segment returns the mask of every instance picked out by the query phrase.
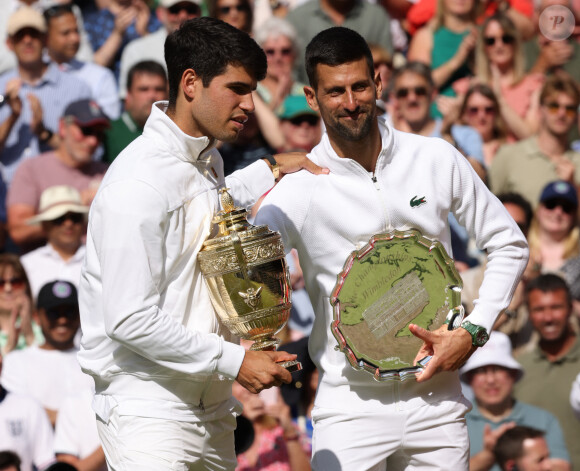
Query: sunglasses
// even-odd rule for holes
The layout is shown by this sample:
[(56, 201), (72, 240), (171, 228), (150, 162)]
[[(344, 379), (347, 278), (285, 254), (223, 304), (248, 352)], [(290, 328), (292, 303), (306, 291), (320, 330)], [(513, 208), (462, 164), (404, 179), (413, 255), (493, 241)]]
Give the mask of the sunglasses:
[(417, 87), (401, 88), (395, 91), (395, 96), (400, 99), (402, 99), (407, 98), (407, 97), (412, 90), (416, 96), (421, 97), (427, 96), (428, 92), (427, 87), (421, 86)]
[(555, 199), (551, 199), (553, 200), (548, 200), (542, 203), (544, 207), (548, 209), (548, 210), (552, 210), (559, 206), (561, 207), (563, 212), (567, 214), (572, 214), (576, 211), (577, 207), (572, 202), (565, 200)]
[(179, 3), (168, 8), (168, 12), (173, 15), (178, 15), (181, 11), (185, 11), (189, 15), (199, 15), (201, 12), (200, 8), (196, 5), (188, 2), (184, 3)]
[(103, 140), (105, 136), (105, 133), (103, 129), (99, 127), (80, 127), (80, 129), (82, 133), (85, 137), (95, 137), (99, 140)]
[(44, 310), (46, 317), (51, 320), (55, 321), (61, 318), (61, 317), (65, 317), (69, 319), (75, 319), (79, 317), (79, 311), (77, 307), (73, 305), (62, 305), (64, 306), (59, 306), (47, 309)]
[(84, 215), (80, 213), (73, 213), (71, 212), (57, 218), (51, 221), (50, 221), (53, 225), (60, 226), (66, 221), (69, 220), (73, 223), (75, 224), (79, 224), (83, 222), (84, 222)]
[(265, 52), (267, 56), (275, 56), (277, 52), (281, 55), (286, 57), (291, 55), (292, 51), (292, 48), (283, 48), (281, 49), (265, 49), (264, 53)]
[(317, 125), (319, 121), (319, 117), (318, 116), (310, 115), (301, 115), (296, 117), (295, 117), (288, 120), (292, 125), (297, 126), (301, 126), (305, 121), (308, 125), (313, 126)]
[(245, 12), (249, 9), (246, 5), (238, 4), (239, 5), (231, 6), (224, 6), (219, 8), (219, 12), (223, 15), (227, 15), (231, 12), (229, 11), (233, 9), (240, 13)]
[(1, 289), (5, 289), (6, 284), (10, 284), (13, 289), (20, 289), (24, 287), (25, 285), (25, 280), (22, 278), (12, 278), (10, 279), (0, 279), (0, 287)]
[(492, 115), (495, 111), (494, 107), (492, 106), (480, 107), (474, 107), (476, 106), (467, 108), (467, 111), (469, 115), (474, 116), (478, 115), (481, 111), (482, 112), (486, 115)]
[(501, 40), (502, 43), (506, 45), (510, 45), (514, 43), (515, 39), (515, 37), (509, 34), (504, 34), (501, 36), (496, 37), (490, 36), (485, 37), (484, 36), (483, 41), (486, 46), (492, 46), (497, 42), (495, 41)]
[(27, 36), (29, 36), (34, 39), (39, 39), (45, 34), (41, 32), (34, 28), (29, 27), (25, 27), (16, 32), (12, 37), (14, 42), (19, 42), (25, 38)]
[(562, 105), (555, 102), (551, 102), (543, 105), (548, 109), (549, 113), (554, 115), (558, 113), (560, 109), (564, 109), (567, 117), (572, 118), (576, 115), (577, 111), (576, 106), (572, 105)]

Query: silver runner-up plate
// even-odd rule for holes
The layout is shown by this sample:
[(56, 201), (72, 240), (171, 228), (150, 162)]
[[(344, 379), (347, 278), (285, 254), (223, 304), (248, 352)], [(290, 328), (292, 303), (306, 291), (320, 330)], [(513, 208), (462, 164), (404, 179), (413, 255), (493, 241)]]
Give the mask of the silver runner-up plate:
[(411, 322), (430, 331), (438, 329), (448, 317), (455, 326), (457, 320), (463, 316), (461, 301), (462, 280), (451, 259), (440, 242), (427, 239), (417, 230), (407, 230), (374, 235), (366, 246), (352, 253), (347, 259), (330, 298), (333, 309), (332, 332), (338, 342), (338, 349), (344, 353), (353, 368), (369, 372), (377, 381), (394, 380), (402, 381), (413, 377), (425, 367), (430, 357), (414, 361), (423, 342), (411, 333), (408, 327)]

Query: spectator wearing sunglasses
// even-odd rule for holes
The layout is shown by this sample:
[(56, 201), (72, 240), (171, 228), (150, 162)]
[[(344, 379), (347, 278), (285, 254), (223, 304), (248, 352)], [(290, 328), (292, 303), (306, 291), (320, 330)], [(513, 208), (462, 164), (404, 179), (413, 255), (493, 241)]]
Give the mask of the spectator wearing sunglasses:
[(293, 74), (293, 70), (298, 53), (297, 42), (297, 34), (295, 29), (288, 21), (276, 17), (272, 17), (264, 23), (255, 35), (255, 40), (266, 54), (268, 67), (265, 78), (258, 83), (257, 92), (261, 99), (273, 110), (279, 113), (282, 104), (287, 96), (304, 96), (304, 84), (295, 80)]
[(40, 201), (39, 214), (27, 220), (27, 224), (40, 224), (47, 240), (47, 244), (22, 256), (21, 260), (29, 279), (33, 299), (37, 298), (40, 288), (48, 282), (56, 279), (69, 281), (77, 287), (79, 283), (82, 264), (85, 252), (85, 247), (82, 240), (86, 230), (86, 216), (89, 208), (82, 203), (80, 193), (75, 188), (65, 185), (51, 186), (42, 192)]
[(219, 19), (251, 35), (253, 22), (253, 10), (249, 0), (210, 0), (208, 3), (209, 16)]
[(18, 166), (26, 159), (59, 146), (57, 129), (59, 119), (67, 105), (74, 101), (91, 97), (91, 91), (88, 85), (79, 79), (64, 73), (53, 63), (47, 64), (43, 58), (43, 50), (46, 44), (46, 24), (42, 14), (31, 8), (23, 6), (9, 17), (7, 27), (7, 45), (17, 56), (17, 66), (0, 76), (0, 92), (5, 98), (5, 105), (0, 108), (0, 158), (4, 179), (9, 185)]
[(530, 263), (534, 264), (538, 272), (545, 273), (557, 273), (564, 278), (570, 287), (573, 299), (580, 301), (580, 229), (578, 225), (578, 203), (577, 188), (571, 183), (564, 181), (554, 181), (545, 186), (541, 194), (529, 232)]
[(125, 98), (127, 93), (127, 84), (129, 72), (133, 66), (139, 62), (151, 60), (161, 64), (166, 68), (164, 52), (164, 47), (166, 36), (179, 28), (184, 21), (195, 18), (200, 17), (202, 12), (200, 5), (202, 0), (160, 0), (158, 6), (155, 11), (157, 17), (163, 26), (153, 33), (131, 41), (124, 49), (121, 57), (120, 68), (119, 86), (121, 98)]
[(16, 349), (20, 349), (36, 343), (42, 343), (42, 334), (39, 327), (32, 319), (33, 304), (29, 280), (20, 258), (15, 254), (3, 252), (0, 256), (0, 352), (4, 354)]
[(83, 373), (76, 357), (78, 350), (74, 344), (74, 339), (80, 324), (77, 291), (73, 283), (58, 280), (44, 285), (39, 292), (34, 317), (42, 330), (45, 340), (40, 346), (32, 346), (11, 352), (3, 358), (1, 382), (4, 389), (15, 393), (26, 394), (34, 398), (43, 406), (49, 417), (50, 422), (54, 426), (58, 412), (65, 398), (69, 395), (92, 389), (94, 384), (91, 378)]
[(483, 154), (486, 167), (490, 167), (500, 146), (506, 142), (507, 132), (507, 127), (499, 111), (500, 107), (496, 96), (492, 89), (487, 84), (477, 83), (471, 86), (466, 93), (460, 106), (459, 116), (462, 122), (472, 127), (478, 131), (483, 141)]
[(7, 202), (8, 228), (11, 238), (25, 252), (44, 244), (47, 240), (40, 224), (30, 225), (26, 223), (28, 219), (38, 214), (41, 196), (44, 190), (54, 185), (68, 185), (79, 190), (83, 204), (89, 206), (107, 167), (105, 163), (93, 160), (93, 156), (103, 141), (105, 132), (109, 125), (109, 119), (93, 100), (82, 100), (69, 104), (59, 122), (60, 145), (54, 152), (45, 153), (28, 160), (20, 167), (8, 192)]
[(539, 113), (540, 119), (539, 130), (535, 135), (519, 142), (500, 147), (489, 170), (489, 180), (492, 191), (496, 194), (508, 192), (518, 192), (535, 206), (539, 202), (542, 190), (550, 181), (563, 180), (576, 185), (580, 184), (580, 153), (571, 150), (568, 134), (577, 124), (580, 93), (575, 82), (568, 78), (549, 77), (540, 92), (540, 102)]
[[(491, 87), (498, 100), (500, 114), (508, 127), (508, 139), (512, 142), (529, 137), (538, 130), (538, 119), (539, 93), (545, 78), (542, 74), (525, 74), (525, 62), (520, 35), (511, 19), (503, 13), (497, 13), (485, 19), (476, 47), (476, 79), (478, 83), (483, 83)], [(464, 94), (469, 85), (469, 80), (464, 80), (454, 85), (454, 89), (460, 94)]]
[(321, 124), (320, 115), (309, 107), (305, 96), (289, 96), (284, 100), (281, 112), (279, 116), (280, 120), (280, 124), (285, 143), (279, 152), (301, 151), (310, 152), (314, 146), (320, 142), (321, 136)]

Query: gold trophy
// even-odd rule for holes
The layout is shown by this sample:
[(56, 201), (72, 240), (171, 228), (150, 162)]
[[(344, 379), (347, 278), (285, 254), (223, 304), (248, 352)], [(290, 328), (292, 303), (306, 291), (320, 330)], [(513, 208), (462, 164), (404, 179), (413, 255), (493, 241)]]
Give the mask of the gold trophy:
[[(220, 198), (223, 210), (216, 215), (212, 222), (218, 224), (219, 232), (216, 237), (206, 240), (198, 256), (201, 271), (208, 286), (212, 303), (221, 321), (235, 336), (254, 341), (250, 350), (274, 350), (282, 342), (274, 336), (285, 326), (290, 316), (291, 302), (291, 287), (289, 273), (280, 234), (269, 230), (267, 226), (254, 226), (247, 221), (247, 210), (235, 207), (227, 188), (222, 188)], [(291, 372), (303, 369), (299, 361), (287, 361), (278, 363)]]

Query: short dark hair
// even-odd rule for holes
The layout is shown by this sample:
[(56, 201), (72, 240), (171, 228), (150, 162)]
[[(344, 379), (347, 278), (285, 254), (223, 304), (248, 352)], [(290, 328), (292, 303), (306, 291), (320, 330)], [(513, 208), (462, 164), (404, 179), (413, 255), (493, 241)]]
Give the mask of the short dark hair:
[(559, 93), (567, 94), (574, 102), (574, 106), (577, 107), (580, 103), (580, 92), (576, 83), (572, 78), (553, 75), (549, 77), (545, 82), (540, 93), (540, 104), (544, 105), (547, 98)]
[(527, 229), (529, 229), (533, 216), (533, 209), (529, 201), (524, 198), (521, 194), (513, 192), (500, 193), (497, 197), (501, 203), (505, 205), (507, 203), (515, 205), (519, 207), (524, 211)]
[(556, 274), (548, 273), (546, 274), (542, 274), (534, 278), (527, 282), (525, 290), (525, 295), (526, 303), (528, 303), (530, 291), (538, 290), (544, 293), (550, 293), (556, 291), (563, 290), (565, 291), (568, 305), (572, 306), (572, 298), (570, 290), (565, 280)]
[(306, 70), (309, 80), (310, 86), (316, 90), (318, 84), (317, 67), (320, 64), (331, 66), (337, 66), (345, 63), (352, 62), (365, 58), (369, 69), (370, 76), (374, 78), (374, 68), (372, 54), (366, 41), (360, 34), (353, 30), (343, 27), (332, 27), (319, 33), (311, 40), (306, 49), (305, 56)]
[(430, 66), (422, 62), (418, 61), (410, 61), (405, 64), (399, 68), (395, 69), (393, 76), (393, 87), (396, 80), (402, 75), (407, 72), (413, 73), (422, 77), (427, 81), (431, 89), (436, 88), (432, 76), (432, 71)]
[(150, 60), (141, 61), (133, 65), (128, 72), (127, 79), (127, 90), (131, 89), (134, 79), (135, 75), (140, 73), (144, 73), (157, 76), (162, 77), (165, 82), (167, 82), (167, 75), (165, 70), (161, 64), (156, 61)]
[(15, 453), (11, 451), (0, 451), (0, 471), (7, 469), (11, 467), (16, 467), (17, 470), (20, 471), (21, 467), (21, 460), (19, 456)]
[(72, 4), (58, 4), (48, 8), (43, 11), (43, 15), (45, 19), (47, 27), (50, 27), (51, 20), (69, 14), (74, 14), (73, 8)]
[(202, 17), (188, 20), (177, 30), (169, 35), (165, 42), (165, 58), (167, 66), (169, 83), (169, 109), (173, 108), (177, 100), (179, 85), (184, 72), (189, 69), (193, 69), (202, 80), (203, 86), (207, 87), (213, 79), (224, 72), (228, 65), (241, 66), (254, 78), (259, 81), (265, 77), (267, 68), (267, 61), (265, 53), (249, 35), (222, 21), (211, 17)]
[(498, 439), (493, 451), (497, 463), (504, 471), (506, 462), (509, 460), (514, 460), (523, 457), (523, 442), (527, 439), (534, 439), (544, 437), (544, 432), (534, 428), (525, 426), (516, 426), (504, 432)]

